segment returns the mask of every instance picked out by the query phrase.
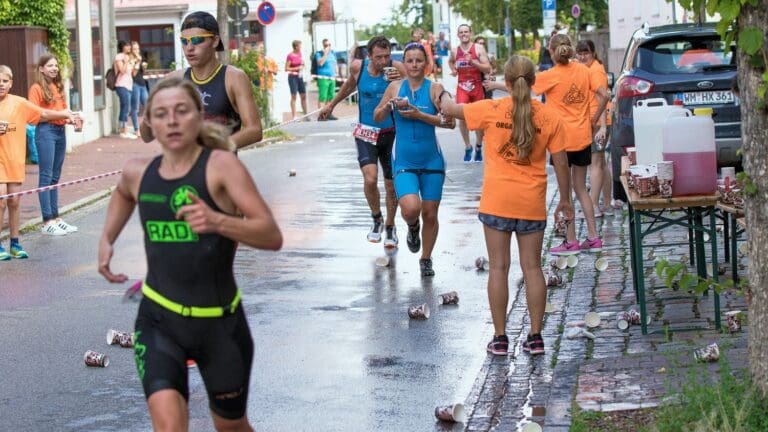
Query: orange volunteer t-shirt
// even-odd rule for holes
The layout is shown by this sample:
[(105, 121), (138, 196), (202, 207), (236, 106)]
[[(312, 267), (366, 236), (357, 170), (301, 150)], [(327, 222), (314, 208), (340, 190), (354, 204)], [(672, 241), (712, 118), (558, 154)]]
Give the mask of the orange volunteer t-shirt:
[[(42, 87), (36, 83), (30, 87), (28, 94), (28, 100), (34, 104), (44, 109), (59, 111), (66, 110), (67, 106), (65, 99), (58, 89), (56, 85), (52, 84), (48, 84), (54, 100), (50, 104), (45, 101)], [(68, 120), (52, 120), (47, 123), (63, 126), (67, 124)]]
[(536, 75), (536, 81), (532, 89), (537, 95), (546, 94), (546, 104), (551, 107), (564, 122), (567, 135), (567, 151), (573, 152), (582, 150), (590, 145), (592, 141), (592, 128), (589, 113), (589, 107), (592, 96), (598, 87), (594, 84), (588, 68), (577, 62), (571, 62), (567, 65), (557, 64), (552, 68)]
[(42, 113), (42, 109), (23, 98), (15, 95), (8, 94), (3, 101), (0, 101), (0, 121), (4, 121), (9, 123), (5, 134), (0, 135), (0, 183), (23, 183), (25, 176), (26, 144), (26, 127), (27, 123), (36, 125), (39, 121)]
[[(607, 89), (608, 85), (607, 73), (606, 73), (604, 65), (597, 61), (593, 61), (592, 65), (588, 68), (590, 72), (591, 82), (597, 88), (603, 87)], [(598, 107), (598, 103), (596, 93), (592, 91), (590, 103), (590, 120), (595, 114)]]
[(539, 221), (547, 219), (546, 194), (547, 184), (546, 163), (547, 151), (554, 153), (566, 150), (566, 129), (555, 111), (536, 100), (532, 100), (532, 113), (535, 132), (534, 144), (529, 157), (524, 160), (517, 159), (515, 146), (508, 144), (513, 128), (511, 112), (513, 102), (510, 96), (502, 99), (482, 100), (464, 106), (464, 115), (468, 128), (472, 130), (482, 129), (484, 133), (485, 149), (485, 164), (482, 191), (479, 208), (479, 212), (501, 217)]

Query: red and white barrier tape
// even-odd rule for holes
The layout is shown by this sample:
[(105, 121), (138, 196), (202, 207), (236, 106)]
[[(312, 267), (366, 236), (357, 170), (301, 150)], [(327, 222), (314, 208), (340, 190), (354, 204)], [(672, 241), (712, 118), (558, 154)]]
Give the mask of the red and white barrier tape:
[(0, 195), (0, 200), (8, 199), (17, 197), (46, 191), (60, 188), (90, 181), (114, 175), (120, 174), (123, 170), (117, 170), (92, 176), (71, 181), (47, 186), (24, 191), (4, 195)]
[[(335, 79), (336, 81), (340, 81), (344, 82), (348, 79), (341, 76), (333, 76), (323, 75), (309, 74), (307, 75), (311, 78), (329, 79)], [(304, 75), (296, 72), (287, 72), (288, 75), (298, 76), (302, 76)]]

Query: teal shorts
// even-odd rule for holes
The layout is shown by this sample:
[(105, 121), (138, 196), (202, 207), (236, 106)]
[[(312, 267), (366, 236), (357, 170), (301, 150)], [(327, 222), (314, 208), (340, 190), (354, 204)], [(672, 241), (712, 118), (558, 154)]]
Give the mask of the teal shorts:
[(335, 94), (335, 90), (336, 84), (335, 79), (317, 78), (318, 90), (318, 100), (321, 102), (330, 102), (333, 98)]

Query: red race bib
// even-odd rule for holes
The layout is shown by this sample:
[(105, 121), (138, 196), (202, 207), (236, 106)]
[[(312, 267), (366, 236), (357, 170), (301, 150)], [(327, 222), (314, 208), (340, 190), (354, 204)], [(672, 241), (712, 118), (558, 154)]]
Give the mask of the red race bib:
[(374, 144), (376, 144), (378, 140), (380, 129), (375, 127), (357, 123), (353, 131), (353, 136), (358, 139)]

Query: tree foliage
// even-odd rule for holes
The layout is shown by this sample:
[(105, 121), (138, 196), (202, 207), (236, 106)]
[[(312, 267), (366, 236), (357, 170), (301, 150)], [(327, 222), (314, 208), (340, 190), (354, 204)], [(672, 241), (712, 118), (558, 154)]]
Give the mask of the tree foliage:
[(64, 20), (64, 11), (66, 0), (26, 0), (22, 1), (0, 0), (0, 25), (36, 26), (45, 27), (48, 31), (48, 41), (50, 50), (63, 65), (71, 65), (71, 60), (68, 49), (70, 35)]

